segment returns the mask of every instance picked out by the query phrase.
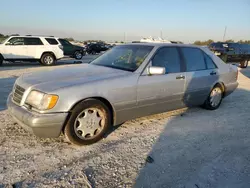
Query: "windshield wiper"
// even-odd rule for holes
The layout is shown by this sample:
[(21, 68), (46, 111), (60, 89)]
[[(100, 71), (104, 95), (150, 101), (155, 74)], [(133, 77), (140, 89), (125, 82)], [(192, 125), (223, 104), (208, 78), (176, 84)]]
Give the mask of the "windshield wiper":
[(92, 65), (96, 65), (101, 66), (112, 68), (126, 71), (133, 72), (134, 70), (135, 69), (131, 69), (122, 67), (118, 67), (110, 65), (94, 64)]

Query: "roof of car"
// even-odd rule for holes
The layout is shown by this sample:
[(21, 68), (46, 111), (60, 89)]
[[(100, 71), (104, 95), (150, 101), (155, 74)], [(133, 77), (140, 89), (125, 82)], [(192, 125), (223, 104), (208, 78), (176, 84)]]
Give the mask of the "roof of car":
[(184, 44), (168, 43), (128, 43), (126, 44), (121, 44), (124, 45), (133, 45), (137, 46), (135, 45), (147, 46), (162, 47), (167, 46), (171, 46), (186, 47), (196, 47), (200, 48), (200, 46), (189, 44)]
[(33, 38), (31, 37), (38, 38), (36, 37), (43, 38), (56, 38), (58, 37), (50, 36), (46, 36), (32, 35), (20, 35), (22, 36), (18, 35), (12, 35), (8, 37), (21, 37), (28, 38), (26, 37), (31, 38), (29, 37)]

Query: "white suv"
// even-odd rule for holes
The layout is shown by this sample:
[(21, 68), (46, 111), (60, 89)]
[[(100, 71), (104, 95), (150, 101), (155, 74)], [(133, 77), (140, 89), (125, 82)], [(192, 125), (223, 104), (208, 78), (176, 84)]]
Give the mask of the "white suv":
[(7, 39), (1, 44), (0, 45), (0, 65), (2, 64), (4, 60), (13, 62), (16, 61), (38, 61), (43, 65), (49, 66), (55, 64), (56, 60), (60, 59), (64, 57), (63, 50), (63, 48), (57, 40), (53, 37), (28, 36), (12, 36)]

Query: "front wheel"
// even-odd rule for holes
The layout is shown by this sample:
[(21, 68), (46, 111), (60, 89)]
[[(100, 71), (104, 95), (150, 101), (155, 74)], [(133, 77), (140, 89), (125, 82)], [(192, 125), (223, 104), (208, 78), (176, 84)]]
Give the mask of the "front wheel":
[(72, 143), (78, 145), (85, 145), (92, 144), (98, 141), (103, 138), (104, 135), (110, 127), (111, 125), (111, 117), (110, 112), (106, 105), (101, 102), (101, 101), (94, 99), (88, 99), (76, 105), (75, 107), (72, 111), (72, 113), (65, 127), (64, 132), (66, 138)]
[(242, 60), (244, 61), (240, 62), (240, 67), (243, 68), (247, 68), (248, 66), (248, 60)]
[(43, 65), (47, 66), (51, 66), (55, 64), (56, 60), (53, 54), (49, 53), (44, 53), (46, 54), (43, 54), (40, 60), (40, 63)]
[(210, 93), (203, 106), (204, 108), (210, 110), (214, 110), (218, 108), (219, 108), (220, 105), (222, 101), (223, 96), (223, 92), (222, 88), (218, 85), (216, 85), (212, 90)]

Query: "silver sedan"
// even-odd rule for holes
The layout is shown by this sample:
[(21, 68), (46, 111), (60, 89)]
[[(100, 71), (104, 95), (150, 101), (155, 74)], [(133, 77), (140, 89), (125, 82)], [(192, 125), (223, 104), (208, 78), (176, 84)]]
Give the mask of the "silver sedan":
[(116, 46), (88, 64), (78, 65), (71, 67), (58, 68), (51, 71), (47, 71), (36, 73), (29, 73), (18, 78), (10, 95), (7, 102), (9, 111), (17, 123), (36, 135), (42, 137), (57, 137), (63, 132), (67, 139), (71, 142), (78, 145), (82, 145), (94, 143), (101, 139), (111, 126), (120, 124), (126, 121), (139, 117), (168, 111), (184, 107), (201, 106), (210, 110), (214, 110), (218, 108), (224, 98), (235, 90), (238, 85), (237, 80), (238, 72), (237, 67), (223, 63), (220, 59), (206, 48), (189, 45), (173, 44), (158, 44), (143, 43), (139, 44), (131, 44)]

